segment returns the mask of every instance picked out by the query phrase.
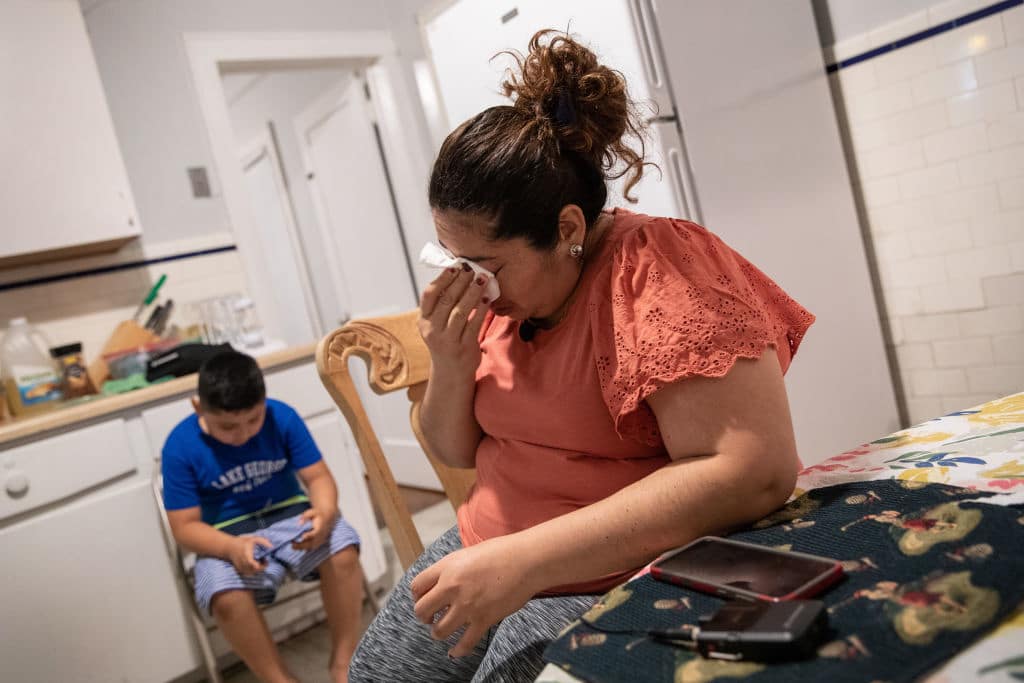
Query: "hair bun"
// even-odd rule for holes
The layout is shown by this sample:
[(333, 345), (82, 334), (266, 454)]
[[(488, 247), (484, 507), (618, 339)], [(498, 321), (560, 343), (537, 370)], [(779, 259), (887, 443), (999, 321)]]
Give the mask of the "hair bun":
[[(594, 52), (565, 33), (551, 29), (544, 29), (534, 34), (529, 43), (529, 51), (525, 56), (513, 51), (507, 51), (516, 62), (518, 73), (510, 68), (502, 85), (503, 93), (512, 99), (515, 109), (531, 113), (542, 123), (537, 129), (552, 137), (561, 149), (578, 153), (611, 179), (630, 175), (625, 188), (626, 196), (642, 175), (644, 150), (643, 125), (634, 104), (628, 95), (626, 81), (621, 73), (599, 63)], [(626, 137), (637, 139), (639, 153), (624, 141)], [(621, 161), (622, 169), (612, 172)]]

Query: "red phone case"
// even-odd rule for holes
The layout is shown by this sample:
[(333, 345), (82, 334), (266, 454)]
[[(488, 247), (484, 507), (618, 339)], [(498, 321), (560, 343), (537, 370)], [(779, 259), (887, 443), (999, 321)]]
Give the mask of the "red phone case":
[[(789, 551), (783, 551), (754, 544), (707, 536), (692, 542), (659, 558), (651, 567), (651, 574), (655, 579), (718, 596), (772, 602), (809, 598), (819, 594), (842, 578), (844, 574), (841, 563), (828, 558)], [(659, 565), (696, 544), (709, 541), (751, 548), (753, 552), (802, 557), (822, 562), (829, 562), (830, 566), (795, 590), (781, 596), (774, 596), (746, 590), (725, 584), (710, 583), (666, 570)]]

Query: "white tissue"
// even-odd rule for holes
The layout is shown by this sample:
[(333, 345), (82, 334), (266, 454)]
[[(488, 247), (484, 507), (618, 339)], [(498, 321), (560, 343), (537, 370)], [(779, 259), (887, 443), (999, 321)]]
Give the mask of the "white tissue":
[(427, 242), (420, 252), (419, 261), (423, 264), (435, 268), (441, 269), (465, 263), (471, 267), (475, 272), (483, 275), (488, 279), (484, 293), (492, 302), (500, 297), (500, 288), (493, 274), (475, 263), (464, 258), (454, 256), (447, 250), (432, 242)]

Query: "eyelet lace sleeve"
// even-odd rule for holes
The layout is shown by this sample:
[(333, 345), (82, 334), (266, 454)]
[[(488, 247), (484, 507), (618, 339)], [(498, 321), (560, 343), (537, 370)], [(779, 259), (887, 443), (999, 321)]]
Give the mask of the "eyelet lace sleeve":
[(784, 292), (776, 283), (706, 229), (686, 221), (652, 218), (625, 237), (616, 248), (610, 270), (611, 302), (590, 301), (589, 312), (603, 397), (621, 437), (652, 445), (662, 444), (657, 422), (644, 400), (661, 387), (691, 376), (723, 377), (739, 358), (759, 358), (767, 346), (775, 346), (784, 372), (815, 317)]

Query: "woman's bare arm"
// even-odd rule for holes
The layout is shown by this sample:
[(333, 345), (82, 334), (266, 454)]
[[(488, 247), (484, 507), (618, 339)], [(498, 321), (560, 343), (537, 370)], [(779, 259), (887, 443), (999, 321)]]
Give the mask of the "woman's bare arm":
[(673, 462), (603, 500), (518, 533), (491, 539), (449, 555), (419, 574), (412, 583), (416, 616), (427, 624), (440, 609), (448, 607), (446, 615), (432, 627), (432, 636), (441, 640), (468, 623), (464, 636), (451, 651), (452, 656), (467, 655), (489, 626), (518, 609), (537, 592), (568, 584), (576, 584), (642, 566), (664, 551), (710, 533), (718, 533), (763, 517), (783, 504), (792, 491), (799, 465), (780, 365), (771, 348), (757, 360), (739, 360), (724, 378), (689, 378), (662, 388), (648, 399)]
[(446, 464), (453, 467), (470, 468), (475, 466), (476, 448), (484, 435), (474, 416), (475, 374), (481, 359), (478, 338), (487, 307), (481, 300), (486, 281), (468, 269), (453, 269), (444, 272), (425, 289), (421, 301), (420, 331), (431, 353), (431, 371), (420, 413), (421, 430), (433, 453)]

